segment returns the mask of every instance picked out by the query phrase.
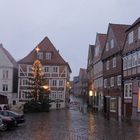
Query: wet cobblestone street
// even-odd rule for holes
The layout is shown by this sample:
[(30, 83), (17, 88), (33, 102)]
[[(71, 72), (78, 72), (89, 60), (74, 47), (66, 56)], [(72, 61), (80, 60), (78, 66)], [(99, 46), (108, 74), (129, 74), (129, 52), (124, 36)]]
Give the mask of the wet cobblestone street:
[(69, 108), (71, 109), (63, 110), (53, 110), (48, 113), (42, 113), (26, 114), (26, 123), (23, 125), (17, 127), (16, 129), (4, 132), (0, 132), (0, 140), (140, 140), (140, 122), (132, 121), (134, 122), (124, 122), (120, 123), (114, 120), (109, 121), (105, 119), (104, 118), (101, 114), (96, 114), (92, 112), (85, 114), (79, 111), (79, 108)]

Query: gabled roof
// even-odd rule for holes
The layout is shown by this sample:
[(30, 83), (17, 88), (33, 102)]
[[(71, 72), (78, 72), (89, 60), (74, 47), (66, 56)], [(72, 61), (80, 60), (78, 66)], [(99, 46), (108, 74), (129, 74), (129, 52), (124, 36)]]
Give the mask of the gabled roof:
[(104, 47), (107, 35), (106, 34), (98, 33), (97, 34), (99, 38), (100, 46), (103, 47)]
[(71, 70), (68, 63), (63, 59), (59, 53), (58, 49), (57, 51), (56, 49), (49, 39), (50, 38), (46, 37), (30, 52), (30, 53), (22, 59), (19, 61), (17, 62), (20, 64), (33, 64), (34, 60), (38, 59), (36, 57), (36, 48), (38, 47), (40, 52), (51, 52), (52, 54), (52, 58), (51, 60), (47, 60), (45, 59), (41, 60), (41, 63), (44, 64), (59, 65), (68, 65), (68, 66), (70, 70), (71, 72)]
[(2, 44), (0, 44), (0, 48), (7, 57), (9, 60), (13, 65), (13, 67), (18, 68), (17, 62), (15, 60), (9, 52), (4, 48)]
[(140, 23), (140, 17), (127, 29), (127, 31), (128, 31), (133, 28), (133, 27), (139, 23)]
[(117, 24), (110, 24), (110, 26), (112, 29), (116, 39), (119, 46), (118, 46), (121, 51), (123, 48), (124, 43), (126, 36), (125, 31), (126, 33), (126, 31), (130, 26), (131, 25)]

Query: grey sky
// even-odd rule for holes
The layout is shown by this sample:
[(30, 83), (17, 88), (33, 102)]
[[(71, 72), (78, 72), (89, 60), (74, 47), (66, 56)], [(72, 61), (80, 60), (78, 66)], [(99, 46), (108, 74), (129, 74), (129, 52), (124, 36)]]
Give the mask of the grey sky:
[(25, 56), (46, 36), (50, 39), (56, 48), (59, 49), (60, 53), (63, 57), (70, 65), (73, 72), (71, 77), (78, 75), (80, 67), (86, 68), (87, 64), (88, 45), (95, 43), (96, 32), (106, 33), (107, 29), (109, 23), (132, 24), (140, 15), (140, 0), (49, 0), (0, 0), (0, 41), (4, 46), (13, 56), (17, 61)]

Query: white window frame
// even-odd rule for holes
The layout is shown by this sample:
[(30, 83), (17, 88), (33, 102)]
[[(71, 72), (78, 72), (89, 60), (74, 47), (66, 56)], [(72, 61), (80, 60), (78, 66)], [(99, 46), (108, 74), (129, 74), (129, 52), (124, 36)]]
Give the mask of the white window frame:
[(52, 79), (52, 87), (58, 87), (58, 80), (56, 79)]
[[(117, 108), (117, 99), (115, 97), (111, 97), (110, 100), (110, 112), (116, 112)], [(114, 106), (111, 105), (114, 104)]]
[(121, 85), (122, 77), (123, 76), (119, 75), (117, 77), (117, 85), (120, 86)]
[(59, 71), (59, 67), (57, 66), (53, 66), (52, 69), (52, 73), (58, 73)]
[(132, 67), (138, 66), (137, 65), (137, 52), (136, 52), (132, 54)]
[(109, 63), (110, 63), (108, 59), (106, 62), (106, 70), (109, 70)]
[(104, 88), (107, 88), (107, 79), (104, 79)]
[(59, 86), (62, 87), (64, 86), (64, 81), (65, 80), (61, 79), (59, 81)]
[(7, 92), (8, 90), (8, 84), (2, 84), (2, 90), (3, 92)]
[(41, 60), (43, 59), (43, 52), (37, 52), (37, 58)]
[[(130, 99), (132, 98), (132, 83), (128, 83), (124, 84), (124, 98), (127, 99), (127, 98)], [(127, 90), (126, 88), (127, 86)]]
[(50, 73), (50, 66), (44, 66), (44, 72), (46, 73)]
[(113, 57), (113, 68), (117, 67), (116, 66), (116, 57)]
[(52, 53), (50, 52), (46, 52), (46, 60), (51, 60), (52, 58)]
[(123, 70), (126, 70), (127, 69), (128, 57), (126, 56), (124, 57), (123, 58)]
[(106, 42), (106, 51), (109, 51), (109, 42)]
[(114, 87), (114, 77), (111, 77), (110, 79), (111, 87)]
[(3, 70), (3, 79), (8, 79), (9, 71), (7, 70)]
[(134, 31), (131, 31), (128, 35), (128, 44), (129, 44), (133, 43), (134, 39)]
[(127, 66), (128, 70), (130, 68), (132, 68), (132, 54), (130, 54), (126, 57), (128, 58), (127, 61)]
[(111, 48), (114, 48), (114, 40), (112, 38), (110, 42), (111, 44)]

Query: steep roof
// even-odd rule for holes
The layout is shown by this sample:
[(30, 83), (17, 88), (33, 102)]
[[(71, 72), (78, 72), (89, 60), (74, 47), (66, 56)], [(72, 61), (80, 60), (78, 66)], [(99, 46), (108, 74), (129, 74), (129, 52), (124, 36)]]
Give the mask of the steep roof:
[(126, 30), (128, 31), (132, 28), (139, 23), (140, 23), (140, 17)]
[(96, 34), (98, 35), (101, 47), (104, 47), (107, 35), (105, 34), (100, 33)]
[(52, 54), (52, 58), (53, 59), (49, 60), (44, 59), (41, 61), (43, 65), (44, 64), (59, 65), (68, 65), (69, 67), (69, 64), (63, 59), (59, 53), (58, 49), (57, 51), (56, 49), (49, 39), (50, 38), (46, 37), (30, 52), (30, 53), (22, 59), (19, 61), (17, 62), (20, 64), (33, 64), (33, 63), (36, 58), (36, 48), (38, 47), (40, 52), (51, 52)]
[(130, 27), (130, 25), (118, 24), (110, 24), (110, 26), (112, 29), (118, 44), (121, 51), (123, 48), (124, 42), (126, 37), (126, 33), (125, 35), (126, 30)]
[(10, 61), (16, 69), (17, 68), (18, 68), (17, 62), (15, 60), (9, 52), (4, 48), (2, 44), (0, 44), (0, 48)]

